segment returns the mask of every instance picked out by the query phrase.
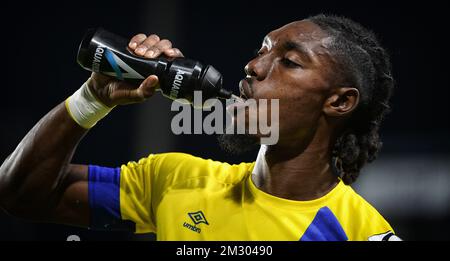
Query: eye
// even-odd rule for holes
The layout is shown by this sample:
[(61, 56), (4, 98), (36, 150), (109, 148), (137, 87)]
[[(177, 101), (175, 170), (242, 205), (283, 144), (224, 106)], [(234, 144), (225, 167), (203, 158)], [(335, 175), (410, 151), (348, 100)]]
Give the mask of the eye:
[(259, 49), (255, 49), (253, 53), (255, 58), (256, 57), (257, 57), (262, 55), (263, 53), (263, 51)]
[(295, 68), (302, 67), (301, 65), (287, 58), (282, 58), (281, 61), (281, 63), (285, 66), (289, 68)]

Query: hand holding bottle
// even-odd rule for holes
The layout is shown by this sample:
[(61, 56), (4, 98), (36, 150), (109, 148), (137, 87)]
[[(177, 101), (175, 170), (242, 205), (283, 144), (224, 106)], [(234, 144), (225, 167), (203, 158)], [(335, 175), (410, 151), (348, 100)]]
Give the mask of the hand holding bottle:
[[(139, 84), (119, 80), (115, 77), (93, 72), (87, 82), (88, 85), (98, 99), (107, 106), (112, 107), (116, 105), (120, 105), (134, 103), (143, 102), (154, 94), (156, 87), (158, 86), (159, 80), (156, 75), (151, 75), (146, 78)], [(128, 46), (129, 50), (136, 56), (144, 58), (156, 58), (163, 55), (170, 59), (181, 57), (183, 57), (183, 55), (179, 49), (172, 47), (172, 43), (166, 39), (160, 39), (160, 37), (154, 34), (147, 36), (144, 34), (137, 34), (129, 41)]]

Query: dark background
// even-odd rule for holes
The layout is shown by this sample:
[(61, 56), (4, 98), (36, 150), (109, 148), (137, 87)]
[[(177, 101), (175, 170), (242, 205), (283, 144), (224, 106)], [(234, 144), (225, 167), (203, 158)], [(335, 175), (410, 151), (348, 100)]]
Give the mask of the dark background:
[[(224, 75), (225, 87), (237, 93), (237, 83), (244, 75), (243, 68), (267, 33), (287, 23), (319, 13), (331, 13), (350, 17), (376, 32), (383, 44), (391, 54), (397, 86), (392, 100), (393, 111), (386, 120), (381, 132), (384, 142), (384, 147), (379, 159), (365, 169), (354, 187), (385, 216), (400, 236), (407, 240), (449, 240), (450, 188), (449, 89), (447, 23), (444, 5), (428, 1), (415, 4), (403, 4), (391, 2), (309, 1), (165, 1), (82, 1), (60, 2), (56, 4), (18, 1), (1, 4), (2, 44), (2, 78), (0, 112), (0, 163), (8, 156), (32, 126), (47, 112), (79, 88), (90, 74), (76, 64), (77, 47), (87, 28), (100, 26), (128, 38), (140, 32), (157, 34), (172, 41), (188, 57), (213, 65)], [(73, 162), (115, 166), (156, 152), (181, 151), (204, 157), (233, 162), (254, 160), (256, 153), (250, 153), (243, 157), (230, 157), (220, 150), (214, 136), (199, 135), (175, 136), (170, 131), (171, 112), (170, 101), (157, 94), (144, 104), (116, 108), (112, 113), (93, 128), (79, 146)], [(122, 239), (141, 240), (152, 239), (149, 235), (138, 236), (126, 233), (96, 232), (61, 225), (28, 223), (8, 216), (0, 210), (0, 240), (66, 240), (68, 235), (77, 234), (84, 240), (117, 240)]]

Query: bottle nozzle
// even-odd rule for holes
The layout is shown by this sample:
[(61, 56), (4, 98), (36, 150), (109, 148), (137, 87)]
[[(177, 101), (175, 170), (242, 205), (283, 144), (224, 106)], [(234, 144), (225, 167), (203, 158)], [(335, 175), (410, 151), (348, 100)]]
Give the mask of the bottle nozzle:
[(232, 94), (231, 96), (231, 100), (232, 99), (236, 102), (244, 102), (246, 101), (242, 98), (236, 95)]
[(227, 99), (231, 98), (233, 94), (232, 93), (232, 92), (225, 89), (221, 88), (217, 94), (217, 96), (218, 98)]
[(244, 102), (246, 101), (242, 98), (234, 94), (230, 91), (224, 89), (220, 89), (218, 96), (219, 98), (226, 99), (231, 99), (235, 101), (236, 102)]

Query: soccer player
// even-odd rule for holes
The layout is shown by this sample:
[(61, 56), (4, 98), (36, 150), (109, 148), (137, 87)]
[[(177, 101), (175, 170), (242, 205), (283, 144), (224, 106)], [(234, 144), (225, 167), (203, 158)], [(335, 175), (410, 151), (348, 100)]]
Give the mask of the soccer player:
[[(106, 230), (127, 230), (139, 233), (155, 232), (158, 240), (343, 240), (399, 240), (388, 223), (376, 210), (349, 186), (356, 180), (362, 167), (375, 159), (381, 143), (378, 132), (383, 118), (389, 109), (389, 101), (394, 84), (388, 56), (372, 33), (349, 19), (334, 16), (318, 15), (288, 24), (267, 34), (257, 55), (245, 67), (246, 78), (242, 83), (241, 93), (244, 97), (256, 99), (279, 99), (279, 141), (274, 145), (262, 145), (255, 162), (234, 165), (180, 153), (155, 154), (114, 168), (91, 165), (72, 165), (71, 159), (79, 142), (96, 123), (116, 106), (145, 101), (153, 94), (158, 81), (157, 76), (148, 76), (139, 87), (94, 73), (81, 88), (65, 101), (54, 108), (34, 126), (0, 168), (0, 206), (12, 215), (38, 221), (61, 223)], [(182, 58), (182, 53), (167, 40), (154, 35), (138, 34), (131, 39), (128, 47), (138, 56), (153, 58), (163, 55)], [(237, 151), (258, 145), (259, 136), (249, 135), (224, 135), (220, 140), (227, 149)]]

